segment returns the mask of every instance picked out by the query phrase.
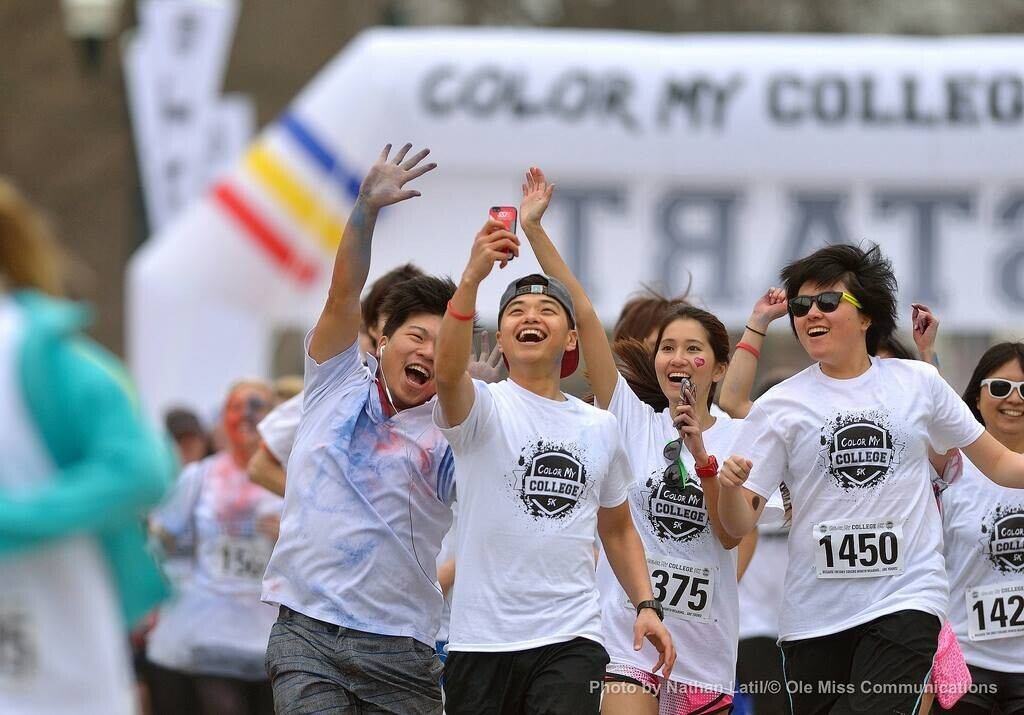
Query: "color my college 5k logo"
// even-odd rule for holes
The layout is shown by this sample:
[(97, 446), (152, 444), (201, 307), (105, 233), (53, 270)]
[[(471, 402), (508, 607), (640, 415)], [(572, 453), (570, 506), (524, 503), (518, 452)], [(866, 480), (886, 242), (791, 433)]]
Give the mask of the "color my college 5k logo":
[(530, 516), (552, 519), (560, 519), (569, 515), (582, 497), (587, 486), (586, 468), (573, 446), (539, 441), (523, 449), (518, 463), (520, 468), (515, 470), (519, 496)]
[(698, 480), (691, 477), (684, 488), (680, 485), (675, 465), (671, 465), (665, 474), (657, 473), (646, 482), (646, 490), (642, 492), (643, 508), (656, 536), (661, 540), (683, 542), (699, 537), (707, 529), (708, 519), (703, 493)]
[(883, 410), (839, 413), (821, 428), (821, 457), (825, 469), (837, 486), (847, 491), (858, 489), (872, 489), (882, 484), (900, 462), (905, 444), (892, 427), (887, 413)]
[(981, 529), (986, 542), (984, 550), (987, 554), (993, 568), (1004, 574), (1015, 574), (1024, 573), (1024, 505), (999, 505), (987, 515)]

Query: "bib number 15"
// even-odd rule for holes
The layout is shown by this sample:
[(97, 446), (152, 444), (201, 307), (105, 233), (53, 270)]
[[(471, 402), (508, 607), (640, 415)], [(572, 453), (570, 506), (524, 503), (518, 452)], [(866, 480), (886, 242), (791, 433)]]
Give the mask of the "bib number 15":
[(876, 577), (899, 574), (903, 572), (903, 561), (901, 549), (902, 526), (890, 520), (882, 520), (875, 522), (827, 522), (816, 525), (814, 533), (817, 539), (816, 568), (818, 578), (855, 578)]

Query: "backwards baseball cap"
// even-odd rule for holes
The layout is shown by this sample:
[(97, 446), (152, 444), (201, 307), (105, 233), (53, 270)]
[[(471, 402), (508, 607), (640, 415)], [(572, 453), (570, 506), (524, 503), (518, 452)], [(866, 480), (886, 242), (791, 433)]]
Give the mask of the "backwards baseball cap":
[[(548, 295), (560, 304), (566, 312), (570, 328), (574, 329), (576, 325), (576, 320), (573, 302), (568, 290), (561, 282), (554, 278), (539, 274), (531, 274), (511, 282), (501, 296), (498, 317), (499, 326), (503, 314), (509, 303), (518, 296), (530, 294)], [(578, 347), (564, 353), (561, 364), (560, 378), (564, 378), (574, 373), (578, 366), (579, 360), (579, 352)], [(507, 369), (509, 362), (503, 357)]]

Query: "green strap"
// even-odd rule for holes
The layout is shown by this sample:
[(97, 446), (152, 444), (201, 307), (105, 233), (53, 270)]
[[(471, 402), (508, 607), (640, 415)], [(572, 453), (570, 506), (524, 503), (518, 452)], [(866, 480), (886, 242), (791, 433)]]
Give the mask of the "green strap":
[(680, 488), (685, 490), (689, 478), (689, 474), (687, 469), (681, 458), (681, 454), (676, 460), (678, 469), (680, 481)]

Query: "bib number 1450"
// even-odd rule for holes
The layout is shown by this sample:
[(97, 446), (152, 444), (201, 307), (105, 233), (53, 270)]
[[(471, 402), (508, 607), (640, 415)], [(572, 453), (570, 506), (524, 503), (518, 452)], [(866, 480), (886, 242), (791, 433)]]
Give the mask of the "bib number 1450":
[(815, 525), (814, 532), (817, 541), (816, 570), (818, 578), (854, 578), (877, 577), (903, 573), (902, 534), (902, 525), (892, 520), (862, 521), (847, 520), (834, 522), (825, 522)]

